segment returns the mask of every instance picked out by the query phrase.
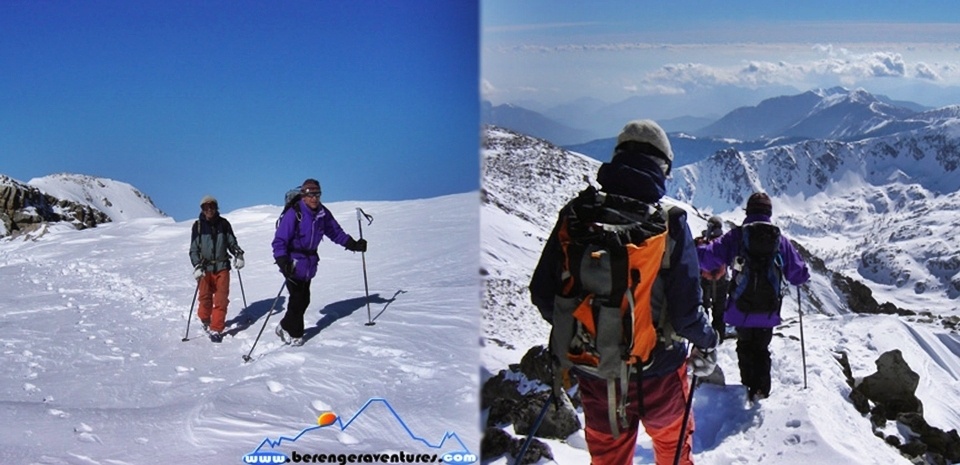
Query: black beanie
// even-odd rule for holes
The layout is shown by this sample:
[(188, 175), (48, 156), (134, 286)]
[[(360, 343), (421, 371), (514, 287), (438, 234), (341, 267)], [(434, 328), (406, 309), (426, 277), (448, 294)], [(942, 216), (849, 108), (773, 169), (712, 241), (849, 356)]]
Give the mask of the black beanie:
[(747, 201), (746, 212), (747, 215), (756, 214), (760, 214), (768, 216), (772, 216), (772, 203), (770, 198), (766, 193), (758, 192), (751, 195)]

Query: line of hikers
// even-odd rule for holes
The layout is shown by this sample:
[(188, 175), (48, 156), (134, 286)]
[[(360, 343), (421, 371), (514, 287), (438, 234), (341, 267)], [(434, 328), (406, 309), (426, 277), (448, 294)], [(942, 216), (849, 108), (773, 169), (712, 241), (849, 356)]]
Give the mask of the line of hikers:
[[(290, 297), (284, 316), (274, 331), (284, 343), (298, 346), (303, 344), (304, 328), (304, 314), (310, 302), (310, 285), (317, 272), (319, 257), (317, 249), (324, 236), (349, 251), (362, 252), (367, 251), (367, 241), (363, 238), (356, 240), (344, 231), (332, 214), (320, 201), (322, 191), (318, 180), (310, 178), (304, 181), (295, 195), (289, 198), (281, 214), (272, 244), (274, 260), (285, 280)], [(200, 201), (201, 214), (192, 226), (189, 254), (198, 286), (197, 291), (198, 299), (197, 316), (213, 342), (221, 342), (225, 331), (227, 308), (229, 302), (231, 258), (233, 268), (240, 270), (244, 265), (244, 252), (240, 247), (230, 222), (220, 215), (216, 198), (206, 195)]]
[[(602, 164), (596, 176), (600, 188), (589, 187), (563, 207), (532, 276), (529, 288), (532, 302), (551, 326), (550, 346), (555, 362), (555, 395), (570, 375), (577, 380), (585, 419), (585, 435), (592, 465), (632, 464), (640, 422), (652, 439), (656, 464), (691, 464), (692, 435), (695, 423), (690, 412), (692, 385), (687, 373), (689, 363), (694, 378), (710, 376), (716, 368), (716, 347), (727, 335), (727, 324), (735, 329), (740, 377), (752, 402), (770, 396), (770, 344), (774, 328), (781, 323), (782, 280), (797, 286), (809, 280), (808, 268), (788, 239), (772, 223), (772, 204), (769, 195), (758, 191), (748, 198), (743, 224), (724, 233), (722, 219), (713, 216), (701, 237), (693, 239), (684, 210), (660, 205), (674, 158), (666, 132), (651, 119), (628, 122), (619, 135), (611, 161)], [(710, 309), (712, 324), (703, 309)]]

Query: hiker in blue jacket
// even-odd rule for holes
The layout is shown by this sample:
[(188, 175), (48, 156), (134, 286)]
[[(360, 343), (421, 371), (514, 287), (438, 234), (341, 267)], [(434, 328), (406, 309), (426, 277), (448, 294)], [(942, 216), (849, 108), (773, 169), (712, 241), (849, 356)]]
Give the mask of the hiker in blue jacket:
[(308, 179), (302, 183), (300, 193), (301, 197), (281, 219), (272, 242), (273, 255), (280, 271), (286, 279), (286, 284), (290, 297), (286, 313), (278, 325), (275, 332), (284, 342), (299, 346), (303, 343), (304, 327), (303, 316), (310, 302), (310, 284), (317, 271), (319, 259), (317, 249), (324, 236), (351, 251), (366, 252), (367, 244), (365, 239), (355, 240), (349, 234), (345, 233), (330, 211), (320, 203), (321, 190), (318, 180)]
[[(745, 312), (738, 308), (734, 298), (728, 298), (724, 315), (724, 322), (736, 328), (738, 336), (737, 347), (738, 361), (742, 382), (747, 388), (751, 401), (769, 397), (771, 386), (771, 362), (769, 346), (772, 339), (773, 329), (781, 323), (779, 308), (772, 308), (767, 312)], [(735, 288), (737, 272), (733, 266), (741, 252), (742, 228), (734, 228), (719, 238), (697, 248), (701, 270), (713, 270), (725, 265), (733, 267), (734, 271), (730, 284), (730, 292)], [(807, 266), (796, 249), (785, 236), (780, 235), (779, 251), (783, 261), (782, 272), (787, 282), (796, 286), (806, 283), (810, 277)], [(771, 223), (772, 213), (772, 201), (766, 193), (756, 192), (749, 197), (746, 208), (746, 215), (743, 225), (759, 222)]]

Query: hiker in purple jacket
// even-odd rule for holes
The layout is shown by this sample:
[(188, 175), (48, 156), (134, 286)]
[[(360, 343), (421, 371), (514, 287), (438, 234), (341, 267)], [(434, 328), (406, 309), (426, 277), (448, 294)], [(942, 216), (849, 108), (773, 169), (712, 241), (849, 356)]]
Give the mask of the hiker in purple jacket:
[(367, 244), (365, 239), (355, 240), (343, 230), (330, 211), (320, 203), (321, 189), (318, 181), (314, 179), (306, 179), (301, 186), (301, 197), (280, 220), (272, 245), (275, 261), (286, 280), (286, 284), (290, 297), (287, 310), (275, 332), (284, 342), (302, 346), (304, 331), (303, 316), (310, 302), (310, 286), (312, 278), (316, 275), (319, 258), (317, 247), (325, 236), (335, 243), (355, 252), (366, 252)]
[[(724, 315), (724, 323), (736, 327), (738, 337), (737, 350), (741, 379), (752, 401), (769, 397), (771, 385), (771, 362), (769, 346), (772, 339), (773, 329), (782, 322), (778, 307), (768, 312), (759, 312), (747, 313), (738, 309), (734, 298), (728, 298)], [(710, 243), (697, 247), (701, 270), (712, 270), (724, 265), (732, 267), (740, 253), (742, 237), (742, 228), (735, 228)], [(807, 266), (800, 255), (787, 238), (780, 235), (779, 251), (783, 261), (782, 273), (787, 282), (796, 286), (807, 282), (810, 276)], [(758, 222), (771, 223), (772, 203), (767, 193), (757, 192), (748, 199), (743, 225)], [(735, 270), (730, 285), (730, 292), (734, 291), (737, 274)]]

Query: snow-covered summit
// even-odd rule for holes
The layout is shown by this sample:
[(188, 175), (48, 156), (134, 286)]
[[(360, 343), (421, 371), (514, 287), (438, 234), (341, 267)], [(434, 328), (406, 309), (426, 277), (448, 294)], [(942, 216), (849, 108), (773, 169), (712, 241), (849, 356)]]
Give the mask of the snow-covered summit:
[(91, 206), (103, 212), (115, 222), (141, 218), (157, 218), (167, 216), (156, 207), (151, 199), (133, 186), (127, 183), (106, 178), (77, 174), (60, 173), (32, 179), (28, 183), (44, 192), (60, 199), (69, 200), (77, 203)]

